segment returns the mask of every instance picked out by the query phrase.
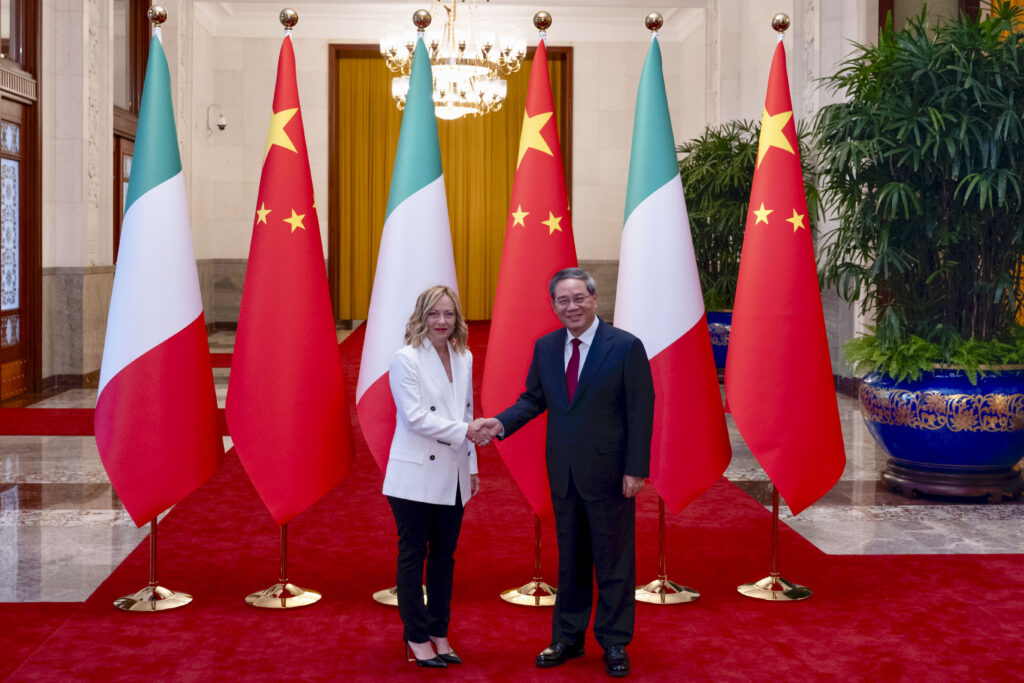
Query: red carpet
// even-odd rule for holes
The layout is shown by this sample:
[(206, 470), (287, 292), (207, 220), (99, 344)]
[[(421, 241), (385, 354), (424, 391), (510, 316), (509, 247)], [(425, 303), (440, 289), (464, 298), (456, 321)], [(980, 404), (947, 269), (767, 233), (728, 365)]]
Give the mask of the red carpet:
[(27, 408), (0, 408), (0, 435), (43, 435), (66, 436), (86, 436), (94, 434), (93, 420), (94, 408), (80, 409), (76, 408), (62, 409)]
[[(372, 602), (371, 592), (394, 584), (395, 531), (381, 488), (382, 477), (357, 433), (358, 456), (352, 474), (289, 526), (291, 579), (325, 593), (322, 602), (310, 608), (279, 613), (246, 607), (243, 596), (277, 581), (279, 533), (232, 454), (214, 478), (182, 503), (160, 524), (160, 583), (193, 594), (197, 600), (185, 609), (159, 614), (121, 614), (110, 602), (146, 585), (148, 544), (143, 543), (9, 678), (15, 681), (66, 680), (382, 680), (446, 676), (460, 680), (568, 681), (605, 679), (598, 646), (589, 638), (586, 656), (553, 670), (536, 670), (532, 660), (550, 636), (550, 610), (511, 606), (498, 599), (499, 591), (526, 582), (532, 571), (532, 515), (493, 448), (482, 449), (480, 464), (484, 491), (468, 507), (458, 553), (451, 639), (467, 664), (432, 674), (404, 661), (398, 611)], [(802, 603), (764, 603), (739, 596), (735, 585), (763, 577), (768, 571), (770, 513), (724, 479), (682, 513), (668, 518), (669, 577), (703, 592), (699, 602), (678, 606), (638, 605), (636, 636), (630, 648), (634, 680), (797, 681), (836, 678), (846, 680), (1009, 680), (1018, 678), (1023, 556), (826, 556), (786, 527), (780, 531), (782, 575), (814, 589), (814, 597)], [(641, 496), (638, 517), (639, 579), (653, 579), (657, 568), (657, 500), (649, 486)], [(342, 346), (349, 392), (354, 392), (362, 333), (357, 331)], [(544, 576), (553, 582), (556, 568), (552, 528), (545, 528)], [(476, 372), (482, 371), (486, 326), (471, 326)], [(8, 632), (18, 615), (5, 607), (0, 614)], [(4, 647), (4, 660), (22, 655)]]
[[(81, 436), (94, 436), (94, 408), (0, 408), (0, 436), (19, 435)], [(223, 409), (218, 409), (218, 420), (220, 434), (226, 436), (228, 433)]]
[(0, 630), (0, 678), (4, 678), (16, 668), (50, 637), (60, 624), (64, 622), (73, 611), (80, 607), (80, 603), (8, 603), (0, 604), (0, 622), (4, 625)]
[(212, 367), (219, 368), (227, 368), (231, 367), (232, 353), (210, 353)]

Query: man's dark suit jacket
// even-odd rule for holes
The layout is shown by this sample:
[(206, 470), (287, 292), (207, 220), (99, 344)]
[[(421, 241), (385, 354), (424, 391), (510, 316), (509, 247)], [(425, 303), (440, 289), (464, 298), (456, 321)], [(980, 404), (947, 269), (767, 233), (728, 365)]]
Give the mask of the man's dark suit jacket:
[(597, 500), (622, 495), (623, 475), (649, 477), (650, 451), (653, 426), (654, 392), (649, 362), (641, 341), (629, 333), (600, 321), (581, 372), (573, 402), (569, 404), (565, 376), (564, 352), (567, 332), (563, 327), (536, 340), (525, 390), (512, 406), (496, 416), (504, 427), (504, 439), (532, 419), (547, 410), (546, 462), (550, 486), (555, 495), (565, 498), (570, 478), (583, 500)]

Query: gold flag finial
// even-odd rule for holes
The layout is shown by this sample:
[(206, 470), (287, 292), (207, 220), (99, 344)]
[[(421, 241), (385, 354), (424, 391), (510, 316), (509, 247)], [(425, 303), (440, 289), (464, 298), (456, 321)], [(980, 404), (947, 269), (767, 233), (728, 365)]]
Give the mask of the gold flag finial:
[(284, 8), (279, 15), (279, 20), (286, 30), (292, 30), (297, 23), (299, 18), (297, 11), (291, 8)]

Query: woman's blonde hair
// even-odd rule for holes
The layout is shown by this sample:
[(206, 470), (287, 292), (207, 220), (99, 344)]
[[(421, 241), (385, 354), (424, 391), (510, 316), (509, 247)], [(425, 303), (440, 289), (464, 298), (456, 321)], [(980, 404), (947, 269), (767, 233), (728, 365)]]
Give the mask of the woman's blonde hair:
[(467, 350), (468, 327), (462, 315), (460, 302), (457, 293), (449, 287), (442, 285), (435, 285), (423, 291), (418, 297), (412, 314), (406, 326), (404, 341), (408, 346), (419, 347), (428, 334), (429, 330), (427, 322), (428, 313), (443, 296), (448, 296), (454, 305), (455, 317), (455, 325), (449, 340), (456, 352), (463, 353)]

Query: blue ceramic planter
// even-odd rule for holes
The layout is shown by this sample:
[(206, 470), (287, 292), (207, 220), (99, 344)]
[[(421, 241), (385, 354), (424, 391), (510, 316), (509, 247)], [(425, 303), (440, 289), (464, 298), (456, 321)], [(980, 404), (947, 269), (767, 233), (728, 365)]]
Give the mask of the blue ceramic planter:
[(732, 316), (732, 311), (708, 311), (706, 314), (712, 343), (712, 347), (716, 368), (725, 369)]
[(935, 370), (914, 381), (897, 382), (891, 378), (873, 373), (864, 378), (859, 392), (863, 415), (871, 433), (892, 458), (883, 476), (884, 483), (910, 496), (919, 493), (990, 498), (1017, 493), (1023, 485), (1019, 473), (1012, 468), (1024, 455), (1024, 370), (1006, 370), (980, 376), (977, 385), (971, 385), (964, 372), (953, 370)]

